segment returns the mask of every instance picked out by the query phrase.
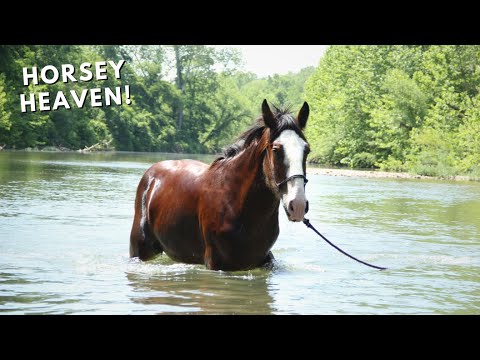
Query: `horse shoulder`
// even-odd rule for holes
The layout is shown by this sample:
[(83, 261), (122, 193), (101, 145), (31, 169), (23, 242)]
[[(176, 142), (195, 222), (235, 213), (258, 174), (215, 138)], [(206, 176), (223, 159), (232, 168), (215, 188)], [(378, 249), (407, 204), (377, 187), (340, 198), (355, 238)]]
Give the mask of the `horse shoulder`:
[(222, 191), (214, 191), (208, 190), (201, 193), (198, 205), (198, 210), (200, 223), (203, 235), (206, 237), (214, 235), (216, 237), (222, 237), (235, 235), (239, 233), (242, 227), (241, 212), (227, 194), (222, 193)]

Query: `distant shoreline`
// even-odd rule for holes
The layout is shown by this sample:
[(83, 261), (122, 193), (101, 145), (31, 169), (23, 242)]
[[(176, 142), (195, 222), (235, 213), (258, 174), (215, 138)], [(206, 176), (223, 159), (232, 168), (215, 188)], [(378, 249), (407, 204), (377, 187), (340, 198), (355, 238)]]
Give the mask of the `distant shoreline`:
[(308, 167), (307, 165), (307, 174), (334, 176), (356, 177), (379, 178), (415, 179), (440, 180), (465, 181), (478, 181), (478, 180), (465, 176), (457, 175), (455, 176), (441, 177), (418, 175), (407, 173), (390, 172), (370, 170), (335, 169), (327, 168)]
[[(331, 176), (357, 177), (374, 178), (385, 178), (408, 179), (442, 180), (459, 181), (475, 181), (480, 182), (480, 178), (472, 177), (461, 175), (448, 176), (444, 177), (419, 175), (402, 172), (389, 172), (374, 170), (360, 170), (336, 168), (331, 168), (311, 167), (307, 166), (307, 174)], [(118, 151), (111, 149), (98, 151), (100, 150), (95, 149), (92, 151), (85, 151), (85, 149), (74, 150), (52, 146), (48, 146), (43, 149), (34, 148), (18, 149), (7, 149), (7, 151), (30, 152), (54, 152), (77, 153), (104, 153), (109, 152), (113, 153), (117, 152), (121, 153), (123, 151)], [(166, 154), (180, 154), (182, 153), (177, 153), (163, 152)], [(204, 155), (210, 155), (214, 156), (216, 154), (201, 154)], [(0, 148), (0, 151), (6, 149)], [(192, 154), (183, 154), (187, 156)]]

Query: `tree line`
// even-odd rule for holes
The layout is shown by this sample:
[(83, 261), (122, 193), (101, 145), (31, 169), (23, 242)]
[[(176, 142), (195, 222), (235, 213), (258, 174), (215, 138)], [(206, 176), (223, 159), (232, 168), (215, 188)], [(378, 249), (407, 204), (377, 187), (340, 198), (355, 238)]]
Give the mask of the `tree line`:
[(424, 175), (447, 176), (460, 173), (480, 176), (480, 46), (333, 46), (329, 47), (314, 74), (306, 81), (305, 96), (313, 109), (308, 131), (313, 151), (311, 157), (320, 163), (359, 168), (377, 168), (396, 171), (407, 171)]
[[(316, 68), (310, 67), (295, 73), (258, 78), (255, 74), (241, 71), (242, 58), (238, 50), (231, 48), (220, 49), (202, 45), (140, 46), (101, 45), (89, 46), (0, 46), (0, 145), (16, 149), (51, 146), (79, 149), (99, 143), (112, 144), (117, 150), (198, 153), (213, 153), (221, 151), (258, 116), (263, 98), (280, 105), (289, 105), (296, 112), (304, 100), (309, 102), (312, 112), (306, 132), (312, 148), (311, 161), (329, 165), (411, 172), (426, 175), (446, 176), (456, 174), (480, 175), (480, 46), (397, 45), (379, 46), (330, 46)], [(85, 84), (59, 82), (53, 85), (23, 86), (22, 67), (90, 63), (107, 60), (126, 62), (122, 70), (122, 79), (110, 78), (100, 84), (93, 80), (89, 87), (110, 87), (130, 85), (132, 105), (22, 113), (19, 109), (19, 94), (29, 91), (59, 91), (80, 90)]]
[[(7, 148), (21, 149), (50, 146), (73, 149), (81, 149), (99, 143), (112, 144), (117, 150), (130, 151), (154, 151), (196, 153), (208, 153), (219, 152), (247, 127), (258, 114), (262, 99), (266, 98), (275, 103), (300, 103), (305, 79), (313, 72), (313, 68), (307, 69), (298, 74), (276, 75), (260, 80), (254, 74), (238, 71), (242, 61), (240, 52), (233, 48), (220, 49), (202, 45), (196, 46), (114, 46), (51, 46), (0, 46), (0, 145), (6, 144)], [(130, 86), (132, 105), (75, 108), (44, 112), (20, 112), (19, 97), (21, 93), (47, 91), (51, 93), (74, 90), (80, 93), (83, 88), (108, 87), (112, 88), (126, 84)], [(22, 68), (35, 66), (40, 69), (47, 65), (52, 65), (58, 68), (63, 64), (93, 63), (107, 60), (117, 61), (125, 60), (121, 80), (111, 77), (101, 82), (94, 80), (87, 83), (58, 82), (52, 85), (43, 84), (23, 86)]]

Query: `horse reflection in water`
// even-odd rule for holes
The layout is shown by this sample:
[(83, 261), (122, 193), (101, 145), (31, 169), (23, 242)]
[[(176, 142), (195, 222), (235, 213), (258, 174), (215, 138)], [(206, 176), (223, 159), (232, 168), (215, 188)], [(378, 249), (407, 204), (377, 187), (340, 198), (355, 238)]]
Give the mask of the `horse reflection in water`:
[(262, 115), (253, 126), (240, 136), (238, 140), (210, 165), (195, 160), (174, 160), (158, 162), (147, 170), (138, 185), (135, 202), (135, 213), (130, 240), (130, 256), (147, 260), (164, 251), (173, 260), (188, 263), (205, 264), (208, 269), (233, 271), (250, 269), (271, 264), (274, 258), (270, 250), (274, 244), (279, 234), (278, 209), (281, 200), (289, 221), (301, 222), (308, 209), (308, 202), (305, 195), (306, 173), (306, 160), (309, 150), (309, 145), (303, 133), (309, 114), (309, 105), (304, 103), (296, 118), (290, 112), (274, 107), (273, 113), (265, 99), (262, 104)]
[(225, 273), (208, 271), (196, 268), (192, 269), (170, 269), (162, 258), (162, 266), (158, 268), (162, 273), (155, 272), (151, 273), (131, 272), (127, 273), (129, 284), (134, 290), (134, 294), (131, 298), (132, 302), (145, 305), (154, 313), (163, 314), (270, 314), (275, 312), (273, 295), (276, 289), (269, 289), (269, 280), (272, 273), (261, 269), (252, 270), (248, 272)]

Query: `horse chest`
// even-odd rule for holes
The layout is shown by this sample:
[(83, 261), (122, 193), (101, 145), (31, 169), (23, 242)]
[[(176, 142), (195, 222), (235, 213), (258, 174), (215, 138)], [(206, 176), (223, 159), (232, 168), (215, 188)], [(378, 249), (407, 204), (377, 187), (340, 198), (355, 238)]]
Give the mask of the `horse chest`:
[(247, 268), (252, 267), (263, 261), (277, 239), (279, 232), (278, 219), (273, 219), (269, 222), (255, 223), (239, 220), (229, 226), (227, 230), (216, 233), (216, 232), (207, 233), (207, 241), (212, 246), (212, 250), (217, 260), (224, 264), (234, 264), (239, 268)]

